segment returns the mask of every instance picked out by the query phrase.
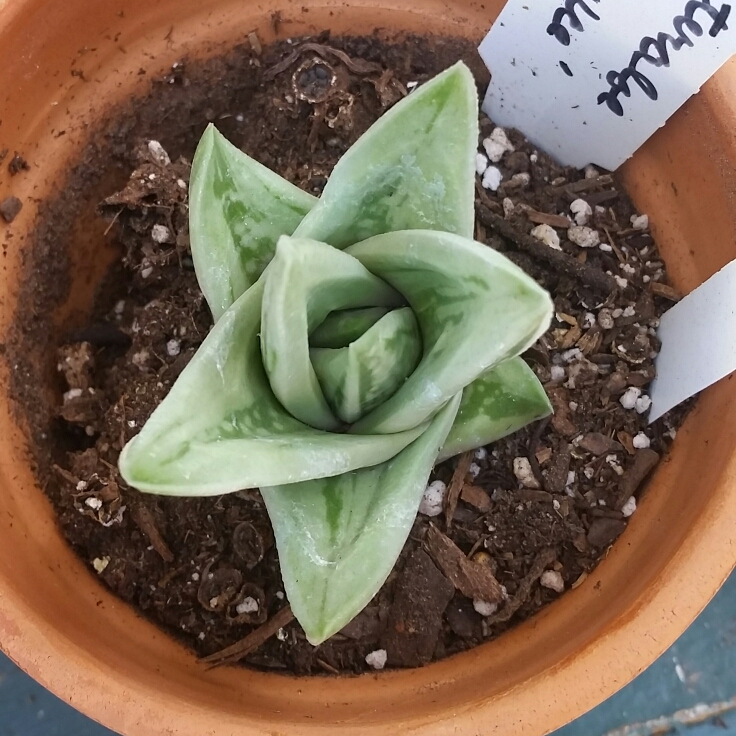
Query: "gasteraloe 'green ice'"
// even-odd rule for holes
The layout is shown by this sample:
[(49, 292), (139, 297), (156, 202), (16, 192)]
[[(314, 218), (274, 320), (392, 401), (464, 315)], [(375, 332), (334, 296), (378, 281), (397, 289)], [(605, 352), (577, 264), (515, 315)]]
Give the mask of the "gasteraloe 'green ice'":
[(488, 444), (551, 412), (550, 402), (534, 373), (519, 356), (549, 327), (552, 300), (536, 283), (502, 255), (473, 240), (474, 162), (478, 133), (477, 93), (470, 71), (459, 62), (395, 105), (340, 160), (318, 201), (234, 148), (210, 125), (194, 158), (190, 188), (191, 245), (197, 277), (216, 324), (144, 429), (124, 448), (118, 464), (125, 481), (145, 492), (189, 496), (218, 494), (259, 487), (272, 520), (287, 597), (309, 640), (316, 644), (340, 630), (371, 600), (389, 574), (407, 538), (433, 465), (440, 459)]

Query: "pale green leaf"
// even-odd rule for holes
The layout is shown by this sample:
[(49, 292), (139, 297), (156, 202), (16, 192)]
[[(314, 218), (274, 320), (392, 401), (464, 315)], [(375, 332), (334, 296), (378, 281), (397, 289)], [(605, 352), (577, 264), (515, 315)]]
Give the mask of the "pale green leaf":
[(407, 378), (418, 364), (422, 351), (422, 343), (416, 319), (409, 307), (389, 312), (358, 339), (347, 347), (339, 349), (312, 348), (310, 352), (311, 362), (329, 405), (342, 421), (351, 424), (390, 397)]
[(389, 435), (367, 435), (329, 434), (306, 426), (289, 415), (274, 396), (262, 365), (258, 336), (265, 274), (220, 319), (168, 394), (136, 437), (127, 444), (119, 459), (120, 472), (127, 483), (145, 492), (183, 496), (216, 495), (259, 486), (293, 483), (314, 478), (329, 477), (388, 460), (419, 436), (426, 428), (426, 424), (405, 433)]
[(360, 337), (371, 327), (386, 314), (388, 310), (382, 307), (371, 307), (367, 308), (331, 312), (320, 325), (316, 327), (309, 337), (309, 345), (316, 348), (330, 348), (335, 349), (345, 347)]
[(351, 147), (334, 168), (317, 206), (307, 215), (295, 232), (295, 236), (311, 238), (342, 248), (378, 234), (407, 229), (434, 229), (472, 237), (474, 222), (475, 157), (478, 137), (477, 91), (471, 72), (460, 62), (417, 89), (387, 112)]
[(396, 432), (412, 427), (425, 420), (454, 395), (489, 369), (522, 352), (548, 329), (553, 309), (551, 298), (537, 283), (509, 260), (489, 247), (455, 235), (433, 231), (406, 231), (381, 235), (350, 247), (345, 251), (360, 260), (371, 272), (385, 280), (406, 298), (418, 319), (423, 340), (423, 358), (416, 370), (391, 398), (354, 425), (353, 432)]
[(347, 473), (337, 478), (311, 481), (289, 486), (262, 488), (262, 492), (274, 529), (285, 590), (293, 611), (312, 644), (319, 644), (337, 632), (365, 607), (387, 578), (410, 532), (424, 490), (439, 449), (443, 444), (457, 412), (460, 399), (458, 394), (436, 416), (425, 433), (393, 459), (379, 466)]
[(332, 412), (323, 394), (310, 360), (308, 335), (333, 310), (372, 306), (398, 306), (404, 303), (403, 297), (384, 282), (372, 274), (357, 260), (346, 253), (323, 243), (284, 236), (278, 242), (275, 256), (265, 275), (265, 289), (263, 298), (261, 343), (263, 360), (274, 394), (291, 415), (313, 427), (328, 430), (340, 429), (341, 423)]
[(284, 234), (290, 235), (317, 200), (249, 157), (226, 140), (211, 124), (202, 136), (193, 161), (189, 193), (191, 247), (197, 278), (215, 319), (219, 319), (229, 306), (257, 280), (273, 255), (278, 238)]
[(552, 414), (552, 406), (543, 387), (533, 371), (521, 357), (515, 357), (486, 372), (465, 388), (457, 416), (438, 459), (442, 461), (457, 454), (489, 444), (517, 431), (528, 424)]

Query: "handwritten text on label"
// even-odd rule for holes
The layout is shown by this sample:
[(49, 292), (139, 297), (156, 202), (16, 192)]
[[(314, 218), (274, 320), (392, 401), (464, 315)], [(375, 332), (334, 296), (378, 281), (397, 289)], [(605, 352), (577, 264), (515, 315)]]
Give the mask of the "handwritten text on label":
[(493, 77), (483, 108), (498, 125), (518, 128), (532, 141), (564, 163), (579, 166), (594, 162), (612, 170), (618, 167), (692, 95), (736, 50), (736, 22), (731, 11), (735, 0), (537, 0), (510, 0), (479, 49)]

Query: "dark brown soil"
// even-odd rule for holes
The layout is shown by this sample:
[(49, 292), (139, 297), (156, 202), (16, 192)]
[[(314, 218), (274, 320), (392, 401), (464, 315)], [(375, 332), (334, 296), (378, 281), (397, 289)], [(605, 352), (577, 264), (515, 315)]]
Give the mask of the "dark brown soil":
[[(209, 120), (246, 152), (306, 190), (319, 195), (335, 162), (368, 126), (409, 90), (461, 57), (471, 64), (482, 92), (488, 79), (471, 43), (454, 40), (410, 38), (386, 44), (375, 37), (332, 39), (325, 36), (254, 51), (247, 44), (214, 61), (176, 64), (167, 77), (154, 83), (148, 96), (114, 112), (99, 129), (56, 197), (44, 204), (26, 257), (28, 273), (7, 357), (13, 367), (13, 394), (28, 428), (39, 479), (58, 512), (60, 524), (70, 544), (109, 588), (204, 657), (237, 642), (285, 608), (277, 556), (264, 505), (255, 489), (213, 499), (169, 499), (142, 495), (124, 485), (116, 470), (117, 455), (161, 401), (212, 325), (192, 268), (187, 229), (187, 185), (191, 156)], [(555, 403), (556, 415), (492, 446), (439, 465), (432, 478), (449, 486), (444, 512), (433, 519), (420, 514), (396, 568), (371, 605), (342, 632), (317, 648), (308, 644), (299, 626), (283, 611), (270, 637), (242, 660), (250, 666), (301, 673), (357, 673), (370, 668), (365, 655), (385, 648), (389, 666), (415, 666), (476, 646), (529, 617), (585, 578), (622, 531), (645, 477), (669, 447), (685, 410), (647, 427), (646, 414), (622, 407), (620, 399), (632, 387), (643, 391), (652, 379), (658, 317), (675, 299), (648, 231), (631, 227), (634, 208), (613, 177), (560, 168), (510, 130), (515, 149), (498, 164), (505, 178), (498, 193), (477, 186), (477, 239), (508, 254), (553, 294), (558, 314), (550, 332), (526, 355)], [(51, 317), (69, 293), (68, 254), (83, 207), (105, 198), (100, 213), (112, 223), (103, 241), (118, 248), (121, 256), (101, 286), (92, 317), (59, 333)], [(594, 208), (589, 225), (598, 230), (606, 248), (583, 249), (564, 239), (571, 203), (580, 197)], [(558, 252), (528, 234), (540, 221), (556, 226), (562, 242)], [(336, 94), (326, 94), (309, 58), (337, 76)], [(481, 141), (493, 131), (492, 122), (481, 117)], [(239, 613), (237, 606), (252, 597), (258, 609)]]

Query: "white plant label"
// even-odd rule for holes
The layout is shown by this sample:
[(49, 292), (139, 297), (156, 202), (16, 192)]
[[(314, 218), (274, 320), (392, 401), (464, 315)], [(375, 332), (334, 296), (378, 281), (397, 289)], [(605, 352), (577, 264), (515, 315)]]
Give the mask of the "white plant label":
[(592, 162), (613, 171), (635, 152), (693, 94), (736, 52), (736, 15), (730, 3), (717, 0), (510, 0), (480, 46), (480, 52), (493, 77), (482, 108), (497, 125), (519, 129), (529, 140), (562, 163), (580, 168)]
[[(662, 348), (656, 362), (657, 376), (651, 388), (652, 405), (648, 421), (654, 421), (676, 405), (736, 370), (736, 267), (736, 261), (732, 261), (662, 316), (658, 335), (662, 342)], [(717, 330), (718, 339), (713, 339)]]

